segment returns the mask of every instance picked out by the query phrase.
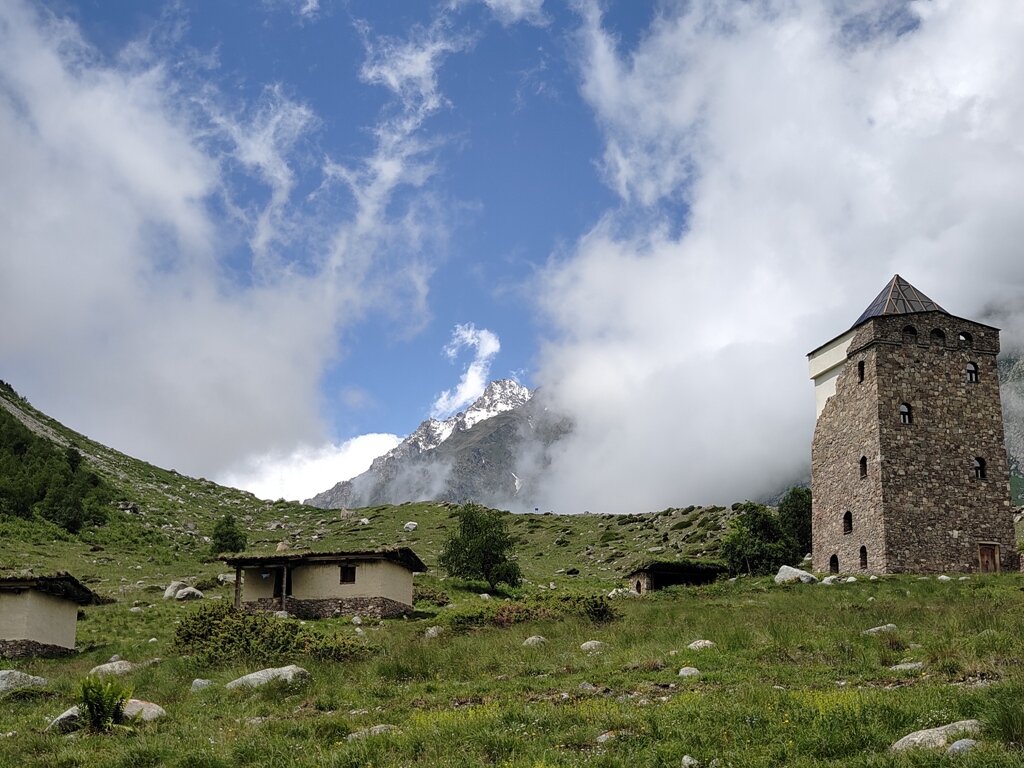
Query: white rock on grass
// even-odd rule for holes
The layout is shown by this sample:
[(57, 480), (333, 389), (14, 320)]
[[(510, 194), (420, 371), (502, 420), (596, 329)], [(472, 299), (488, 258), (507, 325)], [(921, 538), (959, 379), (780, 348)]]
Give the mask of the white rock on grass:
[(869, 577), (869, 581), (878, 581), (879, 579), (880, 578), (876, 575), (872, 575), (870, 576)]
[(223, 574), (218, 574), (217, 579), (218, 583), (222, 585), (229, 584), (235, 584), (236, 580), (236, 573), (221, 573)]
[(0, 670), (0, 693), (5, 693), (9, 691), (31, 687), (47, 686), (48, 682), (45, 678), (34, 676), (15, 670)]
[(947, 752), (948, 755), (956, 755), (968, 752), (974, 749), (978, 743), (975, 739), (965, 738), (956, 741), (948, 747)]
[(430, 626), (424, 633), (424, 638), (429, 639), (434, 639), (440, 636), (443, 632), (443, 627), (437, 626)]
[(529, 637), (524, 641), (522, 645), (526, 647), (535, 647), (543, 645), (548, 641), (543, 636), (538, 635)]
[(213, 681), (208, 679), (194, 679), (189, 690), (194, 693), (207, 688), (211, 687), (213, 685)]
[(482, 593), (478, 595), (480, 599), (487, 601), (492, 599), (492, 596), (488, 593)]
[(689, 755), (684, 755), (681, 762), (681, 768), (699, 768), (700, 764), (697, 759)]
[(705, 639), (699, 639), (690, 643), (687, 647), (690, 650), (697, 651), (715, 647), (715, 643)]
[(981, 730), (981, 725), (979, 721), (974, 719), (959, 721), (943, 726), (918, 731), (908, 734), (891, 745), (890, 750), (896, 752), (917, 748), (936, 748), (945, 747), (952, 736), (978, 734)]
[(907, 662), (894, 665), (888, 668), (892, 671), (902, 672), (911, 671), (917, 671), (923, 669), (925, 663), (921, 662)]
[(116, 660), (99, 665), (91, 669), (89, 673), (90, 676), (99, 676), (122, 675), (127, 674), (145, 665), (136, 664), (126, 660)]
[(135, 613), (142, 613), (144, 609), (143, 608), (138, 606), (134, 606), (129, 609), (130, 612)]
[(231, 689), (246, 687), (259, 687), (275, 681), (279, 681), (290, 684), (308, 679), (310, 675), (307, 670), (296, 665), (289, 665), (281, 668), (267, 668), (236, 679), (226, 684), (224, 688)]
[(160, 706), (154, 703), (148, 701), (135, 699), (129, 699), (125, 706), (124, 712), (126, 719), (133, 719), (148, 722), (163, 717), (167, 715), (166, 711)]
[(782, 565), (774, 578), (775, 584), (783, 584), (796, 582), (807, 583), (816, 583), (818, 580), (814, 575), (806, 571), (786, 565)]
[(889, 633), (897, 631), (897, 625), (889, 623), (884, 625), (874, 627), (863, 631), (862, 634), (867, 635), (876, 635), (885, 633)]
[(181, 590), (189, 586), (184, 581), (173, 581), (165, 590), (163, 597), (166, 600), (173, 599), (177, 594)]
[(352, 624), (357, 626), (362, 625), (363, 621), (359, 615), (355, 615), (351, 620)]
[(858, 581), (857, 577), (851, 575), (847, 577), (844, 581), (846, 582), (844, 583), (854, 583)]
[(590, 640), (581, 644), (580, 649), (586, 652), (599, 652), (604, 650), (607, 646), (604, 642), (596, 640)]
[(348, 734), (346, 740), (350, 742), (388, 733), (400, 733), (400, 729), (391, 724), (380, 724)]
[(418, 524), (413, 521), (408, 521), (403, 527), (405, 531), (410, 532), (417, 530)]
[(678, 675), (680, 677), (696, 677), (700, 675), (700, 670), (694, 667), (684, 667), (679, 670)]
[(361, 524), (359, 525), (367, 525), (371, 524), (369, 519), (364, 517), (360, 519), (359, 523)]
[(46, 728), (45, 731), (49, 732), (66, 733), (77, 730), (82, 727), (83, 723), (78, 706), (73, 706), (54, 718)]
[(174, 599), (178, 601), (186, 601), (202, 599), (205, 595), (201, 591), (192, 587), (186, 587), (181, 589), (174, 595)]
[(831, 575), (824, 578), (820, 581), (820, 585), (828, 586), (836, 584), (840, 578), (838, 575)]
[(937, 581), (944, 582), (948, 582), (952, 581), (952, 578), (947, 575), (943, 574), (937, 577)]

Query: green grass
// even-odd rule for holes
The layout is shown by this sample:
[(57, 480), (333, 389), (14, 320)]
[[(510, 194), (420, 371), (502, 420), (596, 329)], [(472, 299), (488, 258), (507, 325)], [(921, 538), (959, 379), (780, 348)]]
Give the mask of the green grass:
[[(424, 640), (424, 629), (483, 601), (466, 585), (443, 582), (455, 604), (443, 609), (422, 605), (422, 618), (363, 624), (376, 655), (354, 662), (322, 663), (296, 658), (313, 676), (307, 685), (232, 692), (220, 686), (259, 664), (206, 667), (174, 653), (174, 622), (195, 607), (155, 600), (140, 615), (128, 612), (132, 600), (88, 609), (79, 629), (84, 653), (72, 659), (22, 661), (11, 666), (50, 678), (48, 691), (0, 698), (0, 731), (18, 734), (0, 738), (0, 766), (460, 766), (493, 765), (522, 766), (678, 766), (685, 753), (726, 766), (953, 766), (942, 752), (890, 755), (888, 745), (913, 730), (977, 716), (985, 725), (981, 748), (956, 760), (956, 766), (1024, 766), (1024, 706), (1022, 576), (1005, 575), (944, 584), (902, 576), (829, 588), (810, 586), (778, 587), (763, 579), (668, 590), (655, 596), (616, 602), (622, 618), (604, 625), (574, 618), (486, 628)], [(91, 667), (115, 653), (131, 660), (164, 659), (127, 677), (136, 697), (158, 702), (169, 712), (166, 719), (107, 735), (56, 736), (40, 732), (48, 720), (74, 702), (78, 684)], [(400, 731), (350, 743), (347, 734), (383, 722)], [(336, 618), (319, 623), (323, 631), (355, 634), (350, 622)], [(188, 688), (193, 677), (212, 677), (219, 686), (192, 695)], [(863, 630), (890, 621), (899, 627), (894, 635), (866, 636)], [(592, 638), (608, 643), (606, 652), (587, 655), (578, 645)], [(925, 661), (924, 669), (912, 674), (887, 669), (902, 661)], [(715, 641), (716, 647), (694, 653), (685, 646), (697, 637)], [(540, 648), (523, 648), (523, 638), (543, 634), (549, 641)], [(696, 680), (678, 678), (677, 669), (693, 665), (703, 672)], [(600, 745), (596, 737), (609, 730), (618, 736)]]

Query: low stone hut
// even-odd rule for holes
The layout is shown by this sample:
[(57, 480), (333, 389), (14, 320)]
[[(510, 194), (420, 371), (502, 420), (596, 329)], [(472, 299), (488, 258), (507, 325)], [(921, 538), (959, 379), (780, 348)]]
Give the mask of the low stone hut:
[(723, 564), (711, 561), (683, 560), (679, 561), (650, 561), (639, 566), (626, 576), (630, 588), (639, 594), (643, 594), (670, 586), (679, 585), (699, 585), (713, 582), (727, 570)]
[(30, 656), (59, 656), (74, 653), (79, 606), (108, 603), (68, 573), (63, 572), (45, 576), (21, 575), (0, 577), (0, 657), (15, 658)]
[(337, 613), (392, 617), (411, 613), (413, 604), (413, 573), (426, 571), (426, 566), (411, 549), (405, 547), (387, 550), (343, 552), (286, 552), (269, 555), (242, 555), (221, 557), (225, 562), (236, 569), (235, 606), (249, 610), (282, 610), (301, 618), (325, 618)]

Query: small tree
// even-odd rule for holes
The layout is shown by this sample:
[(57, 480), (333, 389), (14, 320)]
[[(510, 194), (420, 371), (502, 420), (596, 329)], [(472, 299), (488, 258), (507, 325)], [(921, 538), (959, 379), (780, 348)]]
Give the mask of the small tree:
[(227, 513), (215, 524), (212, 536), (211, 547), (211, 553), (215, 555), (225, 552), (238, 552), (245, 549), (247, 541), (245, 533), (240, 529), (232, 513)]
[(746, 573), (752, 575), (768, 574), (782, 565), (798, 562), (802, 555), (797, 541), (785, 531), (777, 516), (764, 506), (750, 502), (746, 502), (738, 507), (739, 515), (730, 521), (730, 528), (721, 545), (721, 555), (732, 573)]
[(517, 563), (512, 559), (514, 546), (502, 513), (476, 504), (469, 503), (461, 506), (454, 512), (459, 522), (458, 532), (450, 536), (445, 543), (438, 561), (449, 575), (461, 578), (485, 580), (493, 591), (500, 582), (516, 588), (522, 581), (522, 573)]
[(810, 552), (812, 547), (811, 526), (812, 500), (811, 489), (803, 487), (792, 487), (785, 494), (778, 507), (778, 519), (784, 530), (796, 540), (802, 553)]

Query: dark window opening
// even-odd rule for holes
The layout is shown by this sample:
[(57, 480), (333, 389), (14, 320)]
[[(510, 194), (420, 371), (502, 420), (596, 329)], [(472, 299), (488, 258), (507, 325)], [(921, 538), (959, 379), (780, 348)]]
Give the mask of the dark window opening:
[(865, 362), (861, 361), (857, 363), (858, 378), (858, 382), (863, 382), (865, 374)]
[(917, 343), (917, 330), (912, 326), (909, 325), (904, 327), (902, 331), (903, 341), (906, 343)]
[(839, 571), (839, 563), (838, 556), (834, 554), (830, 557), (829, 564), (829, 572), (832, 574), (837, 574)]
[(984, 458), (976, 457), (974, 460), (974, 475), (976, 479), (986, 479), (986, 462)]
[(642, 585), (641, 581), (637, 580), (635, 584), (635, 592), (639, 594), (642, 593)]
[(913, 415), (911, 406), (906, 403), (902, 403), (899, 408), (900, 419), (902, 424), (908, 425), (913, 423)]
[(867, 568), (868, 564), (867, 550), (865, 546), (860, 546), (860, 567), (862, 570)]
[(289, 598), (292, 594), (292, 573), (290, 569), (279, 569), (274, 570), (274, 582), (273, 597), (278, 598), (282, 596), (282, 586), (284, 586), (284, 594)]
[(852, 533), (853, 527), (852, 514), (850, 511), (846, 511), (843, 516), (843, 535)]
[(966, 332), (961, 332), (958, 336), (958, 340), (960, 345), (966, 347), (972, 346), (973, 341), (971, 333)]
[(965, 367), (966, 379), (967, 383), (977, 383), (979, 379), (978, 374), (978, 365), (970, 361)]
[(859, 461), (859, 470), (861, 478), (867, 478), (867, 460), (866, 456), (862, 456)]
[(340, 584), (348, 584), (355, 583), (356, 579), (356, 567), (343, 565), (344, 566), (340, 566)]
[(940, 329), (933, 329), (930, 333), (930, 340), (932, 344), (945, 345), (946, 340), (946, 336), (944, 332)]

